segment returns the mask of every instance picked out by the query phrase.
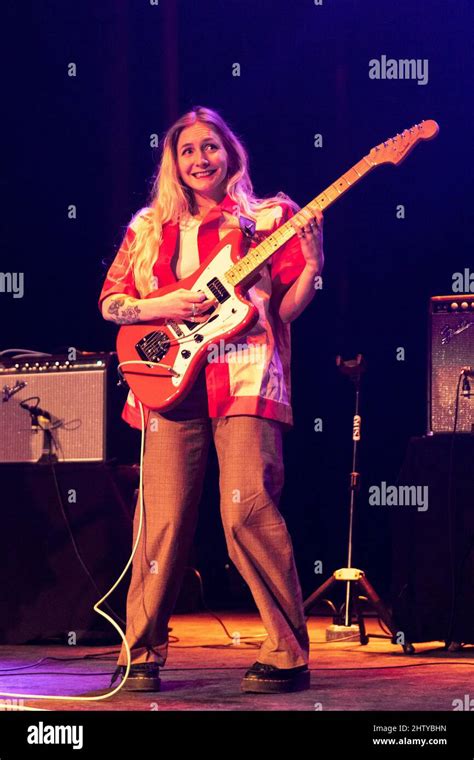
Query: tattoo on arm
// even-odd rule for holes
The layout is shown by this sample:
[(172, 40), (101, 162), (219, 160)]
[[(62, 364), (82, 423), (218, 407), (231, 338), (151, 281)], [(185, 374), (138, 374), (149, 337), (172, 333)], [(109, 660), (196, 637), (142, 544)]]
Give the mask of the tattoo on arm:
[(140, 320), (140, 310), (139, 306), (133, 304), (136, 299), (129, 297), (124, 298), (112, 299), (108, 307), (108, 312), (111, 316), (113, 321), (119, 324), (129, 324), (134, 323)]

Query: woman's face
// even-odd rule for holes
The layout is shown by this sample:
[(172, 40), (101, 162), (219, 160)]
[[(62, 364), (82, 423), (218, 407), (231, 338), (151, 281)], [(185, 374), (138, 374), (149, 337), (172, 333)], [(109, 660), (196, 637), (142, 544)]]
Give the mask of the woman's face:
[(206, 198), (211, 198), (218, 203), (224, 198), (226, 191), (226, 180), (228, 164), (227, 153), (219, 136), (207, 125), (197, 122), (195, 124), (182, 130), (178, 139), (177, 150), (178, 167), (181, 180), (199, 196)]

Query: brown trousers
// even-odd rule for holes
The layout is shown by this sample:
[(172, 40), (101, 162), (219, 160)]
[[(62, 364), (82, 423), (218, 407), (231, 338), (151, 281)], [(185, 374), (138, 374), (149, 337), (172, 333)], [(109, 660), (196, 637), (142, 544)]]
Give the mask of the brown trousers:
[[(250, 588), (267, 634), (258, 653), (258, 661), (282, 668), (291, 668), (308, 663), (309, 639), (303, 608), (302, 594), (295, 565), (291, 540), (278, 506), (284, 478), (281, 425), (277, 421), (246, 415), (208, 419), (170, 420), (152, 411), (147, 426), (143, 469), (144, 513), (141, 538), (132, 564), (132, 576), (127, 599), (127, 622), (126, 637), (131, 651), (132, 663), (156, 662), (163, 666), (168, 654), (168, 623), (178, 596), (196, 526), (210, 440), (212, 435), (218, 458), (221, 514), (229, 556)], [(138, 501), (134, 519), (134, 544), (137, 535), (139, 512)], [(126, 664), (126, 652), (123, 644), (117, 664)]]

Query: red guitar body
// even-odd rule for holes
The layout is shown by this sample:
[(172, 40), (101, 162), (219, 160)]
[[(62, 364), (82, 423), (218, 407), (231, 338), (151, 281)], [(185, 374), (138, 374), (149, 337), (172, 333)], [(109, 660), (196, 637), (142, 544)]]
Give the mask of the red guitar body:
[(147, 298), (160, 296), (182, 288), (204, 292), (208, 297), (217, 299), (217, 305), (206, 312), (207, 321), (195, 324), (192, 319), (178, 320), (166, 318), (121, 327), (117, 337), (117, 350), (122, 372), (129, 386), (144, 405), (155, 410), (170, 410), (186, 396), (209, 354), (209, 347), (223, 339), (229, 340), (250, 330), (258, 319), (258, 310), (243, 296), (251, 284), (257, 280), (259, 275), (253, 275), (251, 282), (235, 286), (226, 280), (226, 272), (245, 255), (245, 243), (240, 230), (234, 230), (227, 235), (215, 247), (198, 270), (189, 276), (149, 294)]

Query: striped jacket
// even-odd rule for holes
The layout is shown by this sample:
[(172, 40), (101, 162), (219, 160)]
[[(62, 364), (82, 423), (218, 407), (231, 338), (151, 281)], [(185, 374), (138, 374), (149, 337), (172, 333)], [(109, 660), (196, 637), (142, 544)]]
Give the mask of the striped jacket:
[[(306, 264), (298, 239), (295, 235), (277, 251), (260, 271), (260, 279), (247, 291), (247, 296), (258, 309), (259, 319), (247, 334), (234, 339), (233, 345), (216, 345), (216, 356), (214, 361), (211, 348), (205, 371), (209, 416), (255, 415), (280, 421), (287, 430), (293, 425), (291, 401), (291, 344), (290, 323), (284, 324), (277, 313), (285, 291), (296, 281)], [(203, 262), (216, 244), (230, 231), (239, 227), (238, 210), (230, 197), (226, 195), (222, 202), (211, 209), (199, 225), (197, 240), (199, 262)], [(135, 234), (135, 221), (140, 214), (148, 212), (146, 208), (136, 214), (129, 225), (117, 254), (109, 269), (99, 297), (99, 309), (104, 298), (114, 293), (121, 293), (138, 298), (142, 297), (136, 288), (128, 249)], [(153, 268), (154, 284), (158, 288), (176, 282), (176, 264), (179, 252), (179, 225), (168, 222), (163, 225), (163, 239)], [(288, 204), (283, 202), (260, 213), (256, 222), (256, 230), (265, 237), (294, 215)], [(130, 389), (121, 417), (134, 428), (141, 428), (140, 410), (135, 396)], [(149, 410), (144, 406), (145, 423)], [(252, 241), (251, 248), (258, 242)]]

